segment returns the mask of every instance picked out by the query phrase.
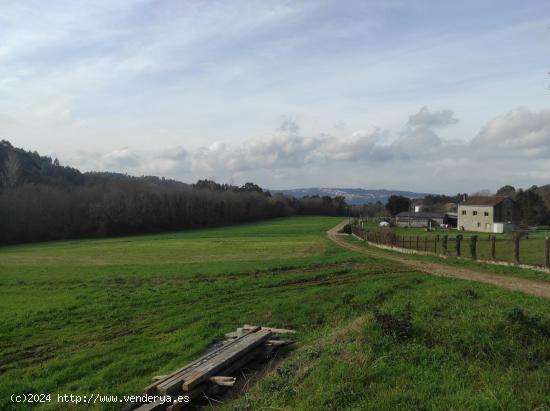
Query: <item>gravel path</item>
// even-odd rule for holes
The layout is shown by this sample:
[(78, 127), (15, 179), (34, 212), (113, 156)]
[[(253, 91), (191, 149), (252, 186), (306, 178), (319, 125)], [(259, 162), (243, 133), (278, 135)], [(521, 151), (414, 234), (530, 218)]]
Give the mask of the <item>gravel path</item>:
[(438, 276), (464, 279), (486, 283), (540, 297), (550, 299), (550, 282), (539, 281), (523, 278), (493, 274), (431, 262), (415, 260), (404, 256), (398, 256), (382, 252), (372, 247), (364, 247), (351, 244), (343, 238), (348, 235), (339, 233), (339, 232), (346, 223), (346, 220), (339, 224), (327, 232), (327, 237), (340, 246), (352, 251), (392, 260), (400, 263), (416, 271), (419, 271)]

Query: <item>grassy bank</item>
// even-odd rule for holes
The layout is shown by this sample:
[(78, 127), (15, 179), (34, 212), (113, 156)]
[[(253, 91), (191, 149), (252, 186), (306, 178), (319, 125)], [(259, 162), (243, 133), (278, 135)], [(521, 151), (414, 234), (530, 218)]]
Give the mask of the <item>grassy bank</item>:
[[(163, 374), (192, 359), (223, 334), (247, 322), (296, 329), (297, 346), (282, 361), (242, 395), (224, 403), (229, 410), (235, 406), (274, 407), (285, 409), (532, 409), (550, 405), (550, 305), (544, 300), (477, 283), (433, 277), (410, 271), (388, 260), (360, 255), (339, 248), (325, 238), (325, 232), (340, 220), (335, 218), (311, 217), (277, 220), (234, 227), (125, 238), (60, 242), (0, 248), (0, 405), (0, 409), (23, 409), (8, 401), (11, 393), (77, 393), (131, 394), (139, 392), (154, 375)], [(94, 409), (119, 409), (120, 404), (105, 404)], [(41, 409), (59, 409), (58, 403), (42, 404)]]

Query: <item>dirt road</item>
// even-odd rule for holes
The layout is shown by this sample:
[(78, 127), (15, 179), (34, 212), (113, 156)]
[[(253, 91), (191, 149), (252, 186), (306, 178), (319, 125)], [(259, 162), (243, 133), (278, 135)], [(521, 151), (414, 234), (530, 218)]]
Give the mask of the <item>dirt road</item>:
[(441, 264), (426, 261), (422, 261), (382, 252), (373, 247), (368, 248), (361, 246), (348, 243), (344, 238), (348, 235), (338, 233), (346, 223), (346, 220), (339, 224), (327, 232), (328, 238), (343, 247), (352, 251), (396, 261), (416, 271), (425, 272), (432, 275), (470, 280), (486, 283), (536, 296), (542, 297), (550, 299), (550, 282), (540, 281), (510, 276), (504, 276), (482, 272)]

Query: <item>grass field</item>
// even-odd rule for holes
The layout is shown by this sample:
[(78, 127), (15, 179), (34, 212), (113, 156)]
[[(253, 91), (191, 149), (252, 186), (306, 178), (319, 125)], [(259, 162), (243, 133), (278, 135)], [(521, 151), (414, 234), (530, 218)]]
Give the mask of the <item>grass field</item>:
[[(420, 248), (424, 251), (424, 238), (428, 237), (428, 251), (432, 252), (436, 251), (434, 241), (435, 236), (439, 236), (448, 235), (451, 240), (459, 234), (463, 235), (462, 248), (462, 255), (466, 257), (470, 256), (469, 246), (470, 238), (474, 235), (478, 235), (477, 248), (478, 258), (489, 260), (491, 259), (491, 245), (489, 237), (490, 233), (468, 232), (460, 232), (456, 230), (440, 230), (428, 232), (422, 228), (391, 227), (393, 231), (400, 236), (406, 236), (406, 241), (405, 246), (408, 248), (416, 248), (416, 236), (420, 237)], [(531, 232), (520, 240), (520, 259), (521, 263), (540, 266), (544, 265), (545, 237), (550, 235), (550, 232), (544, 231), (538, 231), (536, 232)], [(505, 262), (514, 262), (514, 249), (512, 237), (512, 233), (490, 234), (496, 236), (496, 259)], [(363, 227), (368, 230), (374, 230), (378, 228), (377, 222), (368, 222)], [(451, 255), (456, 254), (454, 241), (449, 241), (449, 246), (448, 250)], [(440, 242), (437, 251), (441, 252), (441, 242)], [(409, 238), (412, 243), (409, 243)]]
[[(242, 395), (224, 400), (222, 408), (306, 410), (367, 409), (383, 410), (440, 409), (504, 410), (543, 409), (550, 407), (550, 305), (547, 301), (487, 285), (411, 272), (396, 263), (347, 251), (326, 240), (325, 232), (340, 220), (326, 217), (303, 217), (277, 220), (226, 228), (102, 240), (85, 240), (5, 247), (0, 249), (0, 409), (25, 409), (10, 402), (11, 393), (136, 394), (149, 382), (151, 377), (179, 367), (199, 354), (221, 335), (247, 322), (296, 329), (297, 346)], [(60, 407), (54, 400), (39, 409), (86, 409), (85, 405)], [(103, 404), (92, 409), (119, 409), (121, 404)]]

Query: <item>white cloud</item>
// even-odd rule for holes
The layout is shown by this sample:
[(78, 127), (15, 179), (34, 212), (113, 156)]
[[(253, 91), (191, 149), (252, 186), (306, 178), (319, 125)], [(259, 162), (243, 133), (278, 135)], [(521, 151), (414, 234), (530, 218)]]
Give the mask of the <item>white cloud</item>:
[(497, 117), (493, 119), (485, 126), (481, 130), (472, 142), (473, 147), (483, 148), (487, 151), (497, 155), (510, 154), (514, 156), (550, 158), (550, 110), (531, 111), (528, 107), (519, 107), (505, 114)]
[[(235, 144), (219, 142), (194, 148), (178, 146), (158, 151), (139, 152), (126, 148), (117, 149), (104, 154), (89, 152), (74, 158), (71, 164), (89, 170), (122, 171), (137, 175), (159, 175), (188, 181), (215, 176), (221, 181), (241, 183), (252, 180), (267, 187), (289, 187), (301, 185), (348, 185), (415, 189), (419, 191), (444, 192), (472, 191), (481, 187), (497, 188), (507, 183), (521, 186), (544, 183), (549, 170), (544, 155), (548, 155), (550, 120), (550, 109), (535, 112), (523, 107), (491, 120), (471, 141), (442, 139), (433, 129), (422, 126), (415, 127), (407, 126), (396, 134), (374, 127), (363, 128), (342, 137), (322, 133), (314, 136), (303, 136), (297, 122), (285, 120), (275, 133), (269, 137), (252, 139)], [(444, 185), (431, 185), (426, 190), (426, 181), (444, 181)], [(514, 156), (513, 162), (505, 158), (507, 153)], [(544, 148), (534, 153), (535, 148)]]
[(128, 148), (124, 148), (119, 150), (115, 150), (104, 155), (100, 159), (101, 168), (105, 169), (118, 170), (122, 170), (126, 171), (134, 168), (140, 165), (140, 158), (129, 149)]
[(440, 137), (434, 132), (428, 128), (422, 127), (418, 127), (413, 129), (409, 128), (401, 132), (399, 138), (393, 142), (392, 149), (396, 158), (403, 159), (418, 159), (425, 158), (438, 152), (442, 148), (443, 143)]
[(451, 125), (457, 123), (458, 119), (454, 118), (454, 114), (452, 110), (447, 109), (436, 111), (430, 111), (425, 105), (415, 114), (410, 116), (408, 120), (407, 125), (413, 127), (417, 126), (430, 128), (431, 127), (443, 127)]

